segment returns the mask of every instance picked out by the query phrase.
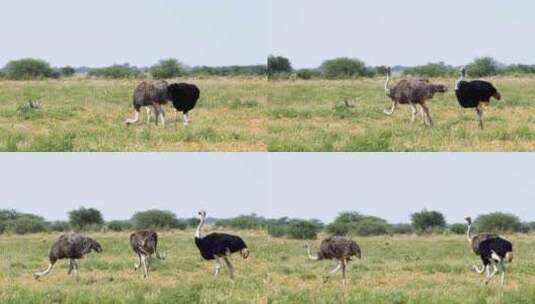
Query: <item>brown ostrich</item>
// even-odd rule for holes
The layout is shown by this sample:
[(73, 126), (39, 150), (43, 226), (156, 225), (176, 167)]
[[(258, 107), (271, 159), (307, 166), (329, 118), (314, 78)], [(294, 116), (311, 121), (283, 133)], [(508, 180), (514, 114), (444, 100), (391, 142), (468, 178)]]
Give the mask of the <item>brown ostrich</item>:
[(447, 86), (440, 84), (433, 84), (425, 79), (404, 79), (397, 83), (394, 87), (390, 88), (389, 83), (391, 79), (391, 68), (387, 66), (386, 73), (385, 92), (386, 96), (392, 99), (392, 106), (390, 110), (384, 110), (384, 113), (389, 116), (392, 115), (398, 104), (406, 104), (410, 105), (412, 114), (411, 119), (412, 124), (415, 120), (417, 112), (417, 105), (420, 105), (421, 109), (421, 113), (425, 124), (434, 125), (430, 114), (429, 109), (426, 104), (426, 101), (432, 99), (435, 93), (443, 93), (447, 92)]
[(136, 271), (139, 267), (143, 266), (143, 272), (144, 278), (148, 278), (148, 274), (149, 266), (148, 268), (149, 260), (154, 253), (158, 259), (164, 259), (164, 257), (160, 255), (157, 249), (158, 241), (158, 237), (157, 233), (153, 230), (140, 230), (130, 235), (130, 243), (133, 250), (138, 256), (139, 262), (133, 266)]
[(139, 114), (141, 107), (147, 107), (147, 124), (150, 119), (150, 106), (154, 107), (156, 118), (155, 123), (158, 124), (159, 119), (164, 127), (165, 125), (165, 114), (163, 106), (168, 102), (168, 95), (167, 93), (168, 83), (162, 79), (157, 81), (142, 81), (136, 88), (133, 96), (134, 118), (125, 120), (126, 125), (136, 123), (139, 119)]
[(60, 236), (57, 241), (53, 245), (49, 253), (49, 259), (50, 263), (48, 267), (45, 271), (35, 273), (33, 278), (38, 279), (49, 274), (57, 260), (66, 258), (70, 259), (70, 266), (68, 272), (69, 276), (74, 273), (78, 278), (78, 265), (77, 260), (82, 258), (93, 250), (98, 253), (102, 252), (102, 248), (100, 244), (92, 238), (76, 233), (68, 233)]
[(333, 260), (333, 259), (338, 261), (337, 266), (330, 272), (324, 276), (324, 283), (328, 281), (329, 278), (341, 269), (343, 278), (343, 284), (346, 285), (346, 267), (349, 261), (351, 261), (353, 256), (355, 256), (360, 259), (361, 257), (361, 250), (355, 241), (343, 236), (333, 236), (323, 240), (320, 245), (320, 249), (316, 256), (311, 254), (309, 244), (305, 245), (309, 259), (314, 260), (321, 260), (326, 259)]

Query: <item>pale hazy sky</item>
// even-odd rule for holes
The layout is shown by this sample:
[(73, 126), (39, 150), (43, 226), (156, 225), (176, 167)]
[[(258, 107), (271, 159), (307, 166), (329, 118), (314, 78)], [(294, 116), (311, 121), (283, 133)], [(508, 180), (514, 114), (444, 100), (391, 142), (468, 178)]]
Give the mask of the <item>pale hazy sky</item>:
[(0, 12), (0, 67), (4, 66), (7, 61), (27, 57), (43, 58), (55, 66), (73, 65), (102, 66), (126, 62), (140, 66), (149, 66), (161, 59), (173, 57), (189, 65), (237, 65), (262, 64), (266, 63), (267, 41), (266, 0), (225, 0), (221, 1), (205, 0), (115, 0), (111, 1), (103, 0), (84, 1), (80, 0), (19, 0), (15, 1), (2, 1)]
[(68, 211), (83, 206), (96, 208), (102, 211), (106, 220), (129, 218), (134, 212), (154, 208), (173, 210), (179, 217), (193, 217), (198, 209), (205, 208), (212, 217), (227, 217), (255, 213), (269, 217), (287, 216), (305, 218), (317, 218), (329, 223), (340, 211), (349, 210), (382, 217), (391, 222), (408, 222), (411, 213), (425, 208), (437, 210), (445, 214), (449, 222), (462, 222), (464, 216), (499, 211), (512, 212), (526, 221), (535, 221), (535, 195), (534, 154), (439, 154), (435, 153), (387, 154), (329, 154), (201, 153), (120, 154), (4, 154), (0, 156), (0, 182), (2, 186), (0, 208), (14, 208), (20, 211), (39, 214), (50, 220), (66, 219)]
[(359, 58), (371, 65), (415, 65), (441, 61), (457, 65), (465, 64), (476, 57), (485, 56), (492, 56), (505, 63), (524, 63), (535, 64), (535, 40), (531, 38), (535, 32), (535, 2), (530, 0), (451, 0), (445, 1), (411, 0), (398, 1), (390, 0), (291, 0), (270, 0), (268, 5), (269, 15), (269, 27), (268, 32), (270, 53), (289, 57), (295, 67), (318, 67), (323, 60), (342, 56)]

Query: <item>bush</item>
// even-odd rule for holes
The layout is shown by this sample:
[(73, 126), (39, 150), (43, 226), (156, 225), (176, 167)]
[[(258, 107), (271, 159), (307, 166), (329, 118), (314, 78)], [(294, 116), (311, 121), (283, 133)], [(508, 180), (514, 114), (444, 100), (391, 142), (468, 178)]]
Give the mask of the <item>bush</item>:
[(388, 234), (390, 227), (386, 221), (372, 217), (368, 217), (363, 219), (354, 225), (353, 229), (356, 235), (362, 236), (366, 236), (381, 235)]
[(327, 60), (321, 64), (320, 69), (323, 77), (330, 79), (353, 78), (367, 76), (368, 72), (364, 62), (357, 59), (343, 58), (335, 58), (337, 59)]
[(141, 72), (137, 68), (128, 66), (130, 64), (125, 64), (121, 65), (115, 65), (108, 67), (99, 68), (91, 69), (87, 75), (92, 76), (112, 79), (127, 78), (132, 78), (140, 76)]
[(292, 220), (287, 227), (287, 237), (294, 239), (316, 239), (318, 232), (322, 229), (321, 225), (316, 221), (296, 220)]
[(65, 66), (67, 67), (62, 67), (60, 70), (61, 75), (65, 77), (70, 77), (74, 75), (76, 71), (75, 70), (75, 69), (69, 66)]
[(287, 58), (280, 56), (269, 55), (268, 57), (267, 64), (267, 69), (268, 77), (270, 78), (275, 75), (282, 73), (289, 74), (293, 71), (291, 64), (288, 58)]
[(446, 66), (442, 61), (438, 63), (430, 63), (425, 65), (408, 68), (402, 72), (406, 75), (410, 75), (422, 77), (445, 77), (454, 75), (456, 72), (455, 68), (450, 66)]
[(337, 235), (343, 235), (354, 234), (362, 236), (377, 235), (386, 234), (390, 231), (390, 226), (385, 220), (378, 217), (361, 215), (359, 212), (343, 212), (338, 215), (334, 222), (327, 226), (327, 231), (332, 234)]
[(423, 232), (427, 233), (434, 232), (438, 231), (446, 227), (446, 222), (444, 216), (440, 212), (434, 211), (429, 211), (425, 209), (420, 212), (413, 213), (411, 216), (412, 226), (419, 232)]
[(101, 227), (104, 223), (102, 215), (100, 211), (92, 208), (87, 208), (81, 207), (80, 209), (69, 211), (69, 221), (72, 227), (75, 227), (82, 230), (97, 229)]
[(71, 229), (69, 222), (63, 221), (54, 221), (48, 223), (48, 228), (50, 231), (59, 232), (63, 232), (70, 231)]
[(449, 226), (449, 231), (455, 234), (465, 234), (467, 230), (467, 225), (461, 223), (457, 223)]
[(42, 232), (46, 230), (46, 225), (44, 219), (40, 217), (32, 215), (22, 215), (22, 216), (13, 221), (9, 225), (9, 230), (18, 234), (22, 234)]
[(119, 220), (115, 220), (107, 223), (107, 228), (113, 231), (122, 231), (131, 230), (133, 225), (132, 224), (131, 222), (127, 220), (123, 221)]
[(268, 225), (267, 231), (270, 236), (278, 238), (286, 236), (288, 233), (288, 226), (286, 225), (278, 225), (270, 224), (272, 225)]
[(321, 77), (321, 72), (317, 70), (313, 69), (301, 69), (297, 71), (297, 76), (299, 79), (308, 80), (313, 78), (317, 78)]
[(480, 77), (493, 76), (498, 73), (498, 64), (493, 58), (489, 57), (476, 58), (473, 63), (469, 64), (467, 67), (469, 77)]
[(174, 59), (164, 59), (166, 60), (161, 60), (158, 64), (151, 67), (150, 72), (154, 78), (159, 79), (163, 79), (177, 77), (182, 74), (182, 69), (181, 65), (178, 60)]
[(159, 210), (154, 209), (141, 212), (136, 212), (131, 219), (131, 223), (135, 229), (179, 229), (183, 230), (186, 229), (186, 223), (178, 220), (176, 216), (173, 212), (165, 210)]
[(410, 234), (414, 233), (414, 229), (411, 224), (401, 223), (399, 224), (391, 225), (391, 232), (395, 234)]
[(15, 80), (24, 80), (45, 78), (52, 76), (53, 70), (48, 63), (39, 59), (28, 58), (9, 62), (4, 68), (7, 78)]
[(479, 216), (478, 216), (474, 223), (478, 230), (478, 231), (495, 232), (495, 233), (520, 232), (522, 228), (522, 225), (519, 218), (512, 214), (497, 212), (488, 214)]
[(0, 234), (4, 233), (6, 229), (6, 224), (4, 222), (0, 221)]

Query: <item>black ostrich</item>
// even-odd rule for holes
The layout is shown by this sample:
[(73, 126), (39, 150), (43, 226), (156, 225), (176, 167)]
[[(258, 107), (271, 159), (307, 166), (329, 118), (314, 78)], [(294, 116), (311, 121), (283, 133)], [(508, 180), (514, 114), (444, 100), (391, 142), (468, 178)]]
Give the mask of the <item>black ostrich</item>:
[(426, 104), (426, 101), (432, 99), (436, 93), (443, 93), (447, 92), (447, 86), (440, 84), (433, 84), (425, 79), (404, 79), (397, 83), (394, 87), (390, 88), (389, 84), (391, 76), (391, 68), (387, 67), (385, 71), (386, 75), (385, 87), (385, 93), (392, 101), (392, 106), (390, 110), (384, 110), (384, 113), (389, 116), (392, 115), (398, 104), (409, 104), (411, 108), (411, 122), (412, 124), (415, 120), (417, 112), (417, 105), (420, 105), (420, 114), (422, 115), (425, 124), (434, 125), (430, 114), (429, 109)]
[(324, 283), (328, 281), (329, 277), (333, 275), (341, 269), (342, 269), (343, 283), (345, 286), (346, 282), (346, 267), (348, 262), (351, 261), (353, 256), (355, 256), (360, 259), (361, 257), (361, 250), (356, 242), (346, 237), (340, 236), (333, 236), (323, 240), (320, 245), (320, 249), (316, 256), (312, 255), (310, 251), (310, 247), (307, 243), (305, 247), (307, 250), (308, 257), (312, 260), (334, 259), (338, 261), (337, 266), (330, 272), (324, 276)]
[(475, 108), (479, 121), (480, 128), (484, 129), (483, 120), (483, 104), (488, 105), (492, 96), (497, 100), (501, 100), (501, 95), (491, 82), (479, 80), (467, 81), (464, 80), (466, 76), (466, 68), (463, 66), (460, 71), (461, 74), (460, 79), (456, 82), (455, 91), (456, 96), (459, 103), (463, 108)]
[(202, 228), (205, 222), (206, 215), (206, 211), (199, 211), (200, 222), (197, 228), (194, 239), (202, 257), (206, 260), (215, 260), (216, 262), (214, 277), (218, 276), (221, 266), (221, 259), (223, 260), (227, 268), (228, 268), (231, 280), (234, 281), (234, 270), (232, 265), (229, 260), (229, 257), (232, 253), (239, 252), (243, 259), (248, 258), (249, 254), (247, 246), (243, 240), (238, 236), (222, 233), (212, 233), (202, 237)]
[(188, 112), (194, 108), (200, 95), (200, 91), (197, 86), (192, 84), (182, 83), (174, 83), (168, 86), (168, 98), (172, 101), (173, 105), (176, 110), (176, 123), (178, 120), (178, 112), (182, 112), (184, 119), (184, 126), (187, 126), (189, 122)]
[(143, 266), (143, 270), (144, 278), (148, 277), (149, 262), (152, 255), (156, 253), (156, 257), (160, 259), (164, 259), (164, 257), (160, 255), (157, 249), (158, 241), (158, 237), (157, 233), (153, 230), (140, 230), (130, 235), (130, 243), (133, 250), (138, 256), (139, 262), (133, 266), (136, 271), (139, 267)]
[[(488, 233), (484, 233), (473, 236), (470, 235), (471, 225), (472, 225), (471, 218), (467, 217), (466, 219), (468, 223), (467, 237), (474, 253), (480, 257), (484, 266), (480, 269), (475, 265), (473, 266), (476, 272), (482, 274), (486, 269), (486, 276), (485, 283), (488, 284), (493, 277), (499, 272), (501, 273), (501, 284), (504, 285), (505, 271), (505, 262), (511, 263), (513, 259), (513, 252), (512, 243), (505, 239), (495, 234)], [(490, 273), (490, 266), (494, 267), (493, 273)]]
[(154, 107), (156, 118), (155, 123), (158, 124), (158, 119), (160, 119), (164, 127), (165, 125), (165, 112), (162, 106), (168, 102), (167, 90), (168, 84), (165, 80), (159, 80), (157, 81), (142, 81), (136, 88), (133, 96), (134, 118), (125, 120), (126, 125), (136, 123), (139, 119), (139, 114), (141, 107), (146, 107), (147, 111), (147, 124), (150, 120), (150, 106)]
[(99, 253), (103, 252), (100, 244), (92, 238), (76, 233), (62, 234), (57, 241), (53, 245), (49, 253), (49, 259), (50, 263), (48, 267), (45, 271), (34, 273), (34, 278), (38, 279), (49, 274), (57, 260), (66, 258), (70, 259), (70, 264), (68, 272), (69, 275), (73, 273), (78, 277), (78, 265), (77, 260), (82, 258), (93, 250)]

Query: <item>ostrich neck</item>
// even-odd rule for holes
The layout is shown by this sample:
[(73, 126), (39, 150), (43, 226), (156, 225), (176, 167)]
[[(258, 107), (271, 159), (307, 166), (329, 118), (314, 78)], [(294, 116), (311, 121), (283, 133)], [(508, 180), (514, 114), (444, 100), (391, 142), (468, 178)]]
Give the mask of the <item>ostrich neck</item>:
[(389, 85), (390, 79), (390, 73), (387, 73), (386, 78), (385, 84), (384, 87), (385, 93), (388, 97), (390, 93)]
[(309, 259), (314, 260), (318, 260), (318, 257), (311, 254), (310, 247), (305, 248), (307, 249), (307, 252)]
[(465, 80), (465, 72), (461, 72), (461, 76), (460, 77), (457, 81), (456, 83), (455, 90), (458, 90), (459, 88), (459, 84), (463, 81)]
[(472, 227), (471, 222), (469, 225), (468, 223), (467, 234), (467, 240), (470, 242), (468, 243), (472, 243), (471, 232), (471, 225)]
[(201, 238), (202, 236), (201, 237), (202, 228), (204, 224), (204, 217), (201, 217), (200, 220), (199, 224), (196, 230), (195, 237), (197, 238)]

